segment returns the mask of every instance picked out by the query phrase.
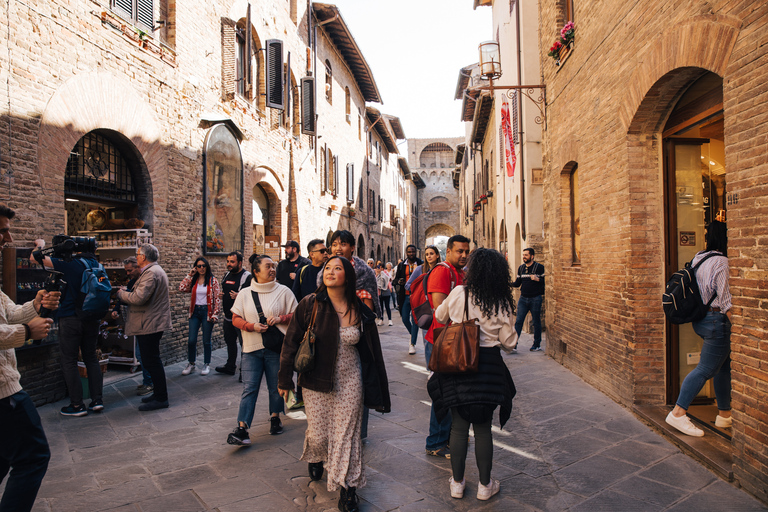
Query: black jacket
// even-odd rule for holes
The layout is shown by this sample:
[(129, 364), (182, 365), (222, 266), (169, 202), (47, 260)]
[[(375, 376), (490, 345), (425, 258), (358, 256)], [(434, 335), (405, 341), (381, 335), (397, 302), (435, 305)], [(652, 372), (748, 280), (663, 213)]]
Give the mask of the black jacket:
[[(394, 278), (392, 282), (394, 288), (397, 294), (398, 311), (402, 306), (406, 294), (405, 285), (407, 281), (406, 272), (406, 266), (407, 258), (404, 261), (398, 264)], [(416, 265), (422, 265), (423, 261), (416, 257)], [(399, 281), (402, 280), (402, 283)]]
[(516, 393), (515, 385), (498, 347), (485, 348), (481, 347), (478, 373), (444, 374), (434, 373), (428, 382), (428, 391), (433, 403), (437, 419), (441, 421), (452, 407), (458, 407), (460, 413), (465, 420), (480, 423), (489, 419), (482, 416), (492, 412), (496, 406), (501, 406), (499, 417), (501, 428), (505, 425), (511, 414), (512, 400)]
[[(316, 338), (315, 367), (312, 371), (299, 374), (298, 386), (320, 392), (329, 392), (333, 390), (335, 368), (339, 341), (339, 319), (326, 292), (306, 296), (299, 304), (288, 327), (280, 357), (280, 367), (278, 375), (278, 388), (283, 389), (293, 389), (293, 366), (295, 357), (310, 321), (315, 300), (319, 302), (314, 328)], [(391, 401), (388, 386), (388, 381), (378, 333), (375, 323), (376, 315), (358, 299), (358, 303), (362, 324), (361, 338), (356, 345), (360, 356), (364, 394), (364, 405), (380, 412), (391, 412)]]

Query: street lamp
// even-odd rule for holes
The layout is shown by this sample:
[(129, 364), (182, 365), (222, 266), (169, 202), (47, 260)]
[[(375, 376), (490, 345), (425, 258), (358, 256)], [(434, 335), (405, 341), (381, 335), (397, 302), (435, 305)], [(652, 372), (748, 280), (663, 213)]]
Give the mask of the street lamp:
[(500, 77), (502, 74), (500, 59), (499, 43), (495, 41), (486, 41), (479, 44), (479, 60), (481, 75), (487, 79), (492, 80)]

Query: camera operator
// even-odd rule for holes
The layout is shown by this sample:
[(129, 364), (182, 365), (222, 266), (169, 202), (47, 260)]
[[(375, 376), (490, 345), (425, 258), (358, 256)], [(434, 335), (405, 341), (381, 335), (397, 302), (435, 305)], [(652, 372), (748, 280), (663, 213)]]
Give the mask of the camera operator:
[[(104, 409), (102, 397), (103, 387), (103, 378), (96, 353), (100, 319), (82, 319), (76, 315), (76, 302), (86, 264), (82, 260), (89, 260), (90, 266), (99, 264), (94, 253), (78, 252), (69, 261), (55, 257), (38, 255), (39, 261), (35, 256), (35, 251), (41, 251), (45, 245), (45, 240), (39, 239), (35, 241), (37, 247), (30, 256), (30, 261), (42, 264), (46, 267), (62, 273), (67, 285), (63, 293), (60, 305), (56, 315), (59, 325), (59, 347), (61, 358), (61, 365), (71, 404), (61, 409), (61, 414), (67, 416), (86, 416), (89, 411), (100, 412)], [(83, 391), (78, 368), (78, 352), (81, 352), (87, 372), (91, 401), (86, 410), (83, 400)]]
[[(47, 336), (53, 319), (37, 317), (41, 305), (51, 310), (57, 309), (60, 293), (40, 290), (34, 300), (21, 305), (15, 305), (8, 296), (0, 291), (0, 483), (11, 470), (0, 505), (0, 511), (28, 511), (32, 509), (39, 488), (47, 469), (50, 456), (49, 446), (34, 404), (28, 394), (22, 390), (14, 348), (22, 346), (27, 339), (41, 339)], [(10, 222), (16, 213), (4, 204), (0, 204), (0, 246), (13, 241), (10, 231)]]

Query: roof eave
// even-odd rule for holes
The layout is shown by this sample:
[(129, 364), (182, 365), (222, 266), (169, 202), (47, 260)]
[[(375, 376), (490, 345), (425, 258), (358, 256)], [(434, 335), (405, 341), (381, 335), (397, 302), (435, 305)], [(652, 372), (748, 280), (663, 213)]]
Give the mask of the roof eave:
[(492, 112), (493, 96), (487, 92), (483, 92), (478, 99), (478, 104), (475, 109), (475, 113), (472, 128), (472, 132), (470, 140), (474, 143), (482, 143), (486, 133), (491, 112)]

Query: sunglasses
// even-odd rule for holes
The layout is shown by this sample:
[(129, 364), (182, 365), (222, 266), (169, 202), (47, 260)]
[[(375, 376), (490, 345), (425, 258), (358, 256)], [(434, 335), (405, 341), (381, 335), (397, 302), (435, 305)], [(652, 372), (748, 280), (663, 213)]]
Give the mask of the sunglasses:
[(318, 252), (323, 254), (327, 253), (328, 250), (325, 247), (324, 249), (314, 250), (309, 252)]
[(200, 264), (196, 265), (196, 268), (206, 268), (206, 265), (204, 264)]

